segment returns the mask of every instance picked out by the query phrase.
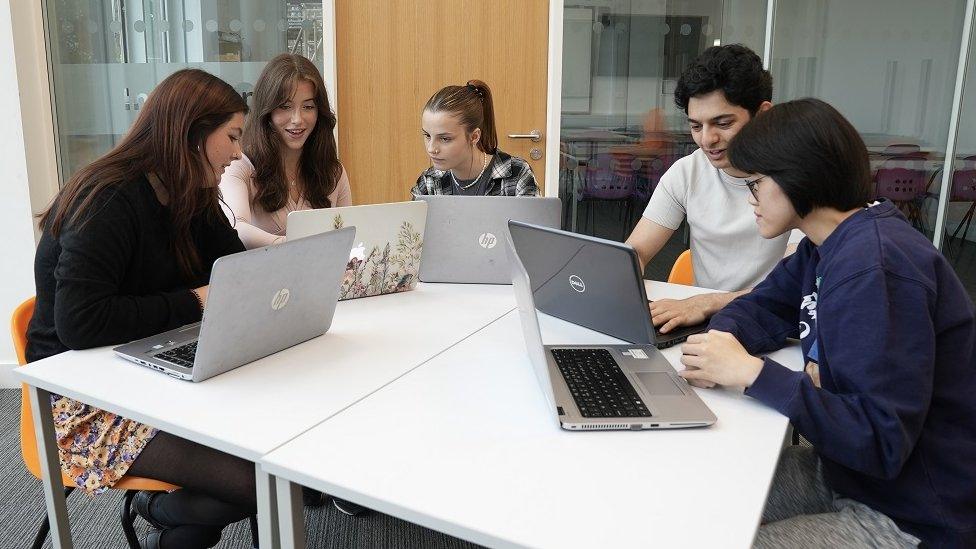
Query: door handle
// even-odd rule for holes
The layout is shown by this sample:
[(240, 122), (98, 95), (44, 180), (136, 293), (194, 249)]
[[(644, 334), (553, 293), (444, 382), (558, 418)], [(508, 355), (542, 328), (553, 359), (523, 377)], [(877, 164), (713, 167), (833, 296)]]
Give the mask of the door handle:
[(542, 140), (542, 135), (540, 131), (535, 129), (526, 134), (508, 134), (508, 137), (514, 139), (530, 139), (534, 142), (538, 142)]

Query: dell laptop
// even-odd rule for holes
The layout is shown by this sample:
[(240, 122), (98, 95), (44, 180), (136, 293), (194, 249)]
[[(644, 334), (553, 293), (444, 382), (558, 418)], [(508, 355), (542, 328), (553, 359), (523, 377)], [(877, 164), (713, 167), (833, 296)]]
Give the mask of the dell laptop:
[(644, 282), (640, 273), (638, 256), (631, 246), (613, 241), (514, 221), (510, 226), (514, 244), (533, 283), (533, 292), (539, 311), (628, 342), (655, 345), (659, 348), (665, 348), (685, 341), (689, 335), (705, 331), (708, 323), (676, 328), (667, 333), (658, 333), (652, 322)]
[[(506, 248), (511, 255), (512, 281), (527, 351), (538, 382), (550, 409), (554, 412), (561, 427), (568, 430), (632, 430), (700, 427), (714, 424), (716, 417), (655, 346), (647, 345), (543, 345), (533, 290), (539, 284), (530, 278), (521, 261), (522, 257), (506, 236)], [(513, 226), (512, 237), (520, 228)]]
[(213, 266), (205, 311), (200, 322), (116, 347), (115, 353), (128, 360), (184, 380), (202, 381), (323, 334), (330, 328), (336, 306), (340, 283), (355, 234), (355, 226), (341, 230), (230, 255), (218, 259)]
[(358, 229), (355, 243), (348, 257), (348, 263), (340, 291), (340, 300), (408, 291), (416, 287), (424, 244), (424, 234), (427, 217), (427, 204), (423, 202), (400, 202), (393, 203), (318, 209), (290, 212), (287, 218), (286, 236), (288, 241), (348, 226), (354, 226)]
[(561, 202), (558, 198), (524, 197), (431, 195), (419, 197), (428, 203), (427, 227), (424, 254), (420, 270), (420, 280), (426, 282), (499, 284), (511, 284), (510, 270), (502, 241), (510, 219), (548, 227), (559, 227), (561, 215)]

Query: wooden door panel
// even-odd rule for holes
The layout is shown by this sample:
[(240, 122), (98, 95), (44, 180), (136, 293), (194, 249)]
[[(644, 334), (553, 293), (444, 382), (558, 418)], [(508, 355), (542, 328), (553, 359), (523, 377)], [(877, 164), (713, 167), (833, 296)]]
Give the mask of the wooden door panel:
[[(543, 191), (545, 158), (530, 160), (530, 148), (545, 149), (548, 27), (548, 0), (336, 0), (338, 119), (340, 157), (349, 172), (354, 203), (363, 204), (408, 200), (417, 177), (429, 164), (421, 139), (420, 112), (429, 97), (444, 85), (460, 84), (475, 78), (486, 81), (493, 91), (500, 150), (528, 160)], [(507, 138), (507, 134), (524, 134), (533, 129), (543, 132), (544, 139), (537, 143), (528, 140)]]

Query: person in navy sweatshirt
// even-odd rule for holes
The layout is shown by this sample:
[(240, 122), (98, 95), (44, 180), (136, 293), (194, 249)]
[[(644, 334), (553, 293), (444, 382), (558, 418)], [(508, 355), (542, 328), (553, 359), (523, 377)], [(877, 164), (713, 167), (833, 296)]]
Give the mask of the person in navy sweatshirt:
[[(783, 260), (751, 293), (737, 298), (712, 318), (708, 333), (691, 336), (682, 347), (683, 377), (698, 386), (746, 386), (745, 394), (781, 412), (812, 445), (786, 447), (780, 460), (755, 543), (757, 547), (809, 546), (932, 547), (976, 547), (976, 327), (973, 303), (947, 261), (928, 239), (913, 229), (895, 205), (883, 200), (868, 204), (873, 192), (866, 147), (853, 126), (832, 106), (813, 98), (778, 104), (749, 123), (732, 142), (728, 152), (733, 167), (753, 175), (747, 183), (760, 234), (769, 239), (798, 227), (807, 235), (793, 255)], [(800, 338), (806, 371), (794, 371), (760, 354), (781, 348), (787, 338)]]

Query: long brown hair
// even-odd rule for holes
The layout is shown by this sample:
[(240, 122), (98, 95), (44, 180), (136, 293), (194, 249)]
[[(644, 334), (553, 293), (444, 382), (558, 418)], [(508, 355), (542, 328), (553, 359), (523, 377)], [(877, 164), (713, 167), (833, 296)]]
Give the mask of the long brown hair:
[(131, 128), (114, 148), (74, 174), (48, 209), (40, 215), (40, 226), (56, 238), (67, 225), (86, 219), (84, 215), (100, 193), (148, 174), (157, 175), (168, 195), (167, 213), (172, 227), (171, 245), (184, 275), (189, 282), (200, 272), (200, 259), (190, 234), (191, 221), (201, 214), (221, 218), (218, 189), (204, 185), (213, 175), (204, 148), (207, 137), (237, 113), (247, 113), (247, 104), (228, 83), (200, 69), (184, 69), (176, 72), (165, 79), (151, 92)]
[(280, 150), (283, 145), (271, 119), (274, 110), (289, 101), (300, 81), (308, 81), (313, 87), (318, 116), (315, 126), (303, 146), (299, 160), (299, 172), (304, 182), (303, 196), (313, 208), (331, 207), (329, 196), (335, 189), (344, 169), (339, 161), (333, 130), (336, 126), (336, 116), (331, 107), (321, 75), (313, 63), (305, 57), (295, 54), (281, 54), (270, 61), (261, 74), (255, 86), (253, 98), (254, 113), (245, 123), (242, 148), (255, 167), (254, 181), (256, 193), (252, 200), (266, 211), (273, 212), (285, 206), (288, 196), (288, 187), (284, 167), (281, 161)]
[(456, 114), (469, 134), (477, 128), (481, 130), (481, 136), (477, 145), (480, 150), (487, 154), (496, 154), (498, 147), (498, 141), (495, 126), (492, 95), (490, 89), (487, 84), (479, 80), (470, 80), (463, 86), (452, 85), (442, 88), (430, 98), (424, 107), (424, 111), (433, 112), (447, 112)]

